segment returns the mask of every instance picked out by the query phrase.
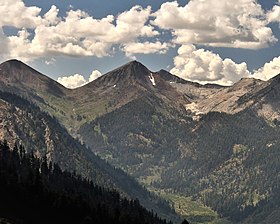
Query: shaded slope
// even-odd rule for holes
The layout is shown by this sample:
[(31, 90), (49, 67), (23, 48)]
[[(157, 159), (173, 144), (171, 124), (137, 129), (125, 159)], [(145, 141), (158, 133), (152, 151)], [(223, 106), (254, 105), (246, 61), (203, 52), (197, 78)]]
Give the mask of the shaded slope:
[(175, 217), (175, 215), (166, 203), (158, 198), (150, 194), (133, 179), (120, 170), (114, 168), (96, 156), (88, 149), (72, 138), (65, 129), (61, 127), (57, 121), (48, 115), (40, 111), (40, 109), (19, 97), (6, 93), (0, 92), (0, 103), (1, 107), (0, 116), (0, 137), (8, 140), (12, 146), (18, 140), (30, 150), (34, 150), (35, 154), (43, 156), (46, 155), (49, 160), (55, 162), (60, 165), (62, 169), (76, 172), (84, 177), (89, 178), (99, 185), (113, 189), (119, 190), (122, 194), (131, 198), (138, 198), (143, 206), (151, 210), (152, 209), (161, 215), (168, 217)]
[(82, 137), (85, 144), (104, 158), (108, 159), (111, 163), (124, 169), (135, 176), (142, 181), (149, 183), (160, 176), (161, 172), (173, 164), (180, 155), (180, 153), (177, 149), (180, 145), (180, 139), (185, 138), (185, 125), (191, 122), (189, 118), (185, 118), (184, 114), (177, 111), (168, 104), (153, 95), (145, 95), (112, 112), (102, 116), (90, 123), (82, 126), (78, 133)]
[(54, 96), (59, 97), (63, 97), (67, 93), (67, 89), (55, 81), (44, 75), (18, 60), (10, 60), (0, 64), (0, 81), (2, 90), (8, 91), (12, 91), (16, 93), (21, 91), (23, 92), (22, 96), (30, 98), (32, 97), (36, 97), (37, 92), (51, 92)]
[(72, 173), (66, 171), (62, 172), (60, 168), (57, 164), (48, 164), (45, 159), (39, 159), (33, 154), (26, 154), (22, 146), (11, 149), (5, 143), (0, 142), (0, 195), (1, 199), (0, 204), (0, 217), (16, 220), (12, 223), (40, 223), (44, 224), (51, 223), (89, 223), (102, 224), (106, 223), (127, 224), (133, 223), (138, 224), (143, 223), (164, 224), (166, 222), (156, 217), (153, 213), (149, 212), (142, 207), (137, 200), (134, 201), (122, 198), (117, 191), (110, 191), (94, 184), (90, 181), (84, 179)]
[(44, 75), (18, 60), (10, 60), (0, 64), (0, 86), (1, 90), (12, 93), (30, 101), (36, 104), (43, 110), (57, 117), (61, 124), (68, 126), (69, 124), (67, 116), (66, 118), (66, 113), (69, 113), (73, 100), (69, 96), (71, 91), (52, 79)]

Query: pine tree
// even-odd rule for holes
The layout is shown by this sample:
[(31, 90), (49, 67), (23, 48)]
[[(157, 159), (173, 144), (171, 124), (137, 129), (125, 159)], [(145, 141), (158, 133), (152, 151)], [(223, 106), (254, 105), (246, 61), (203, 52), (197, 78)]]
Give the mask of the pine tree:
[(182, 223), (183, 224), (190, 224), (185, 218)]

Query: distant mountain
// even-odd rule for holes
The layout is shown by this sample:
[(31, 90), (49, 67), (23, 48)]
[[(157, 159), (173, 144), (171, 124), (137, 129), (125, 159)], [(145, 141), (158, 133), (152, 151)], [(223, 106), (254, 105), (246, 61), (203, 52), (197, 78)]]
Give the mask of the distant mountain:
[[(28, 86), (23, 80), (17, 83), (1, 81), (8, 75), (2, 75), (3, 71), (10, 76), (17, 76), (15, 70), (8, 70), (0, 64), (0, 83), (5, 90), (26, 98), (36, 104), (43, 110), (56, 117), (60, 123), (74, 136), (107, 161), (115, 166), (123, 169), (136, 178), (143, 184), (149, 188), (186, 195), (201, 201), (215, 210), (222, 216), (227, 217), (235, 223), (262, 223), (268, 220), (272, 223), (279, 216), (279, 206), (278, 202), (279, 194), (279, 150), (280, 144), (278, 137), (280, 133), (279, 76), (267, 81), (246, 78), (229, 87), (225, 87), (217, 85), (202, 85), (184, 80), (163, 70), (154, 73), (137, 61), (133, 61), (104, 75), (85, 86), (72, 90), (66, 89), (57, 84), (61, 94), (55, 89), (47, 89), (47, 82), (39, 81), (46, 91), (42, 91), (35, 85)], [(22, 74), (29, 74), (35, 72), (31, 68), (23, 66)], [(11, 67), (17, 67), (10, 62), (6, 62)]]

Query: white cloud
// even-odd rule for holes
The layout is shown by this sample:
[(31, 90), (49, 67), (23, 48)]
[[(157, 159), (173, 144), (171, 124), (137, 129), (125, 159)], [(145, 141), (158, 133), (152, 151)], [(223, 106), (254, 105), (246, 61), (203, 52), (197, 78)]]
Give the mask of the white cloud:
[(103, 57), (112, 53), (112, 48), (116, 45), (121, 45), (120, 49), (125, 50), (124, 44), (130, 42), (138, 42), (140, 37), (147, 38), (153, 37), (159, 34), (149, 22), (151, 11), (151, 7), (143, 8), (140, 6), (133, 6), (130, 10), (123, 12), (116, 16), (110, 15), (100, 19), (95, 19), (82, 10), (76, 10), (70, 9), (64, 18), (58, 16), (59, 9), (54, 4), (46, 14), (40, 16), (41, 8), (37, 7), (27, 7), (22, 0), (9, 0), (4, 3), (0, 3), (0, 33), (2, 32), (3, 26), (16, 27), (19, 31), (18, 35), (0, 37), (1, 41), (6, 38), (8, 43), (7, 50), (8, 57), (13, 57), (26, 61), (41, 57), (51, 57), (54, 55), (87, 56), (92, 56)]
[(275, 5), (272, 9), (272, 10), (267, 13), (267, 18), (269, 22), (276, 22), (280, 23), (280, 0), (278, 0), (278, 5)]
[(8, 44), (7, 42), (8, 40), (5, 35), (2, 29), (0, 27), (0, 42), (1, 50), (0, 57), (1, 61), (3, 58), (4, 60), (6, 56), (7, 58), (8, 52), (8, 47), (7, 49)]
[(19, 30), (16, 36), (10, 36), (5, 39), (7, 39), (7, 43), (8, 55), (10, 58), (16, 58), (25, 61), (29, 61), (30, 57), (30, 53), (34, 51), (33, 47), (29, 39), (27, 38), (31, 35), (30, 34), (24, 27), (23, 29)]
[(43, 21), (39, 14), (41, 12), (41, 8), (35, 6), (27, 7), (25, 5), (23, 1), (19, 0), (6, 0), (0, 2), (0, 26), (13, 26), (19, 28), (34, 28), (36, 27), (43, 22)]
[[(81, 10), (74, 10), (71, 6), (64, 17), (59, 17), (59, 9), (54, 5), (43, 15), (41, 8), (34, 6), (26, 6), (22, 0), (7, 0), (0, 2), (0, 59), (15, 58), (26, 62), (38, 58), (52, 58), (58, 55), (103, 57), (114, 53), (114, 49), (119, 49), (131, 58), (135, 58), (135, 54), (164, 54), (174, 43), (182, 45), (178, 51), (178, 55), (174, 59), (175, 66), (172, 72), (192, 81), (207, 82), (229, 85), (236, 81), (241, 77), (250, 75), (245, 63), (238, 64), (229, 59), (223, 59), (218, 55), (202, 49), (197, 49), (194, 45), (203, 45), (217, 47), (228, 47), (257, 49), (269, 46), (277, 41), (268, 25), (273, 22), (280, 22), (280, 1), (270, 10), (265, 12), (256, 0), (239, 0), (231, 1), (209, 0), (191, 0), (184, 6), (180, 6), (176, 1), (163, 3), (158, 11), (153, 14), (150, 6), (144, 8), (140, 6), (135, 6), (128, 10), (117, 15), (108, 15), (103, 18), (98, 19)], [(60, 81), (73, 88), (88, 82), (83, 76), (77, 74), (69, 77), (60, 77)], [(271, 68), (277, 64), (270, 62), (256, 72), (256, 76), (265, 77), (273, 72), (265, 67)], [(161, 29), (156, 30), (155, 27), (172, 31), (173, 39), (165, 42), (155, 38), (164, 33)], [(4, 35), (3, 26), (14, 27), (19, 32), (15, 35)], [(91, 76), (90, 81), (101, 74), (96, 72)], [(46, 64), (54, 63), (51, 59)], [(154, 19), (151, 23), (151, 15)]]
[(279, 74), (280, 74), (280, 56), (278, 57), (276, 57), (271, 61), (267, 63), (261, 68), (255, 71), (254, 73), (254, 77), (260, 79), (264, 80), (268, 80), (273, 77)]
[(72, 89), (85, 85), (87, 82), (83, 76), (79, 74), (75, 74), (75, 75), (63, 77), (59, 77), (57, 81), (58, 82), (64, 86), (68, 88)]
[(86, 80), (84, 76), (79, 74), (72, 75), (68, 76), (59, 77), (57, 80), (57, 82), (58, 82), (64, 86), (71, 89), (77, 88), (87, 84), (88, 83), (96, 79), (102, 75), (98, 70), (93, 70), (91, 75), (90, 76), (88, 80)]
[(219, 55), (215, 54), (210, 51), (202, 49), (198, 49), (193, 45), (182, 45), (178, 50), (178, 55), (174, 59), (174, 63), (175, 67), (170, 70), (170, 72), (178, 76), (187, 80), (198, 82), (203, 84), (208, 83), (214, 83), (222, 85), (231, 85), (239, 80), (243, 77), (248, 77), (251, 75), (247, 68), (246, 63), (238, 64), (231, 60), (227, 58), (223, 60)]
[(140, 54), (138, 53), (144, 54), (148, 54), (155, 53), (162, 54), (166, 53), (170, 45), (166, 43), (162, 43), (159, 41), (155, 41), (157, 42), (150, 42), (136, 43), (134, 42), (125, 44), (124, 47), (124, 51), (126, 54), (129, 57), (135, 54)]
[(47, 65), (51, 65), (55, 64), (56, 60), (55, 58), (51, 58), (51, 59), (46, 60), (43, 62)]
[(97, 70), (93, 70), (95, 71), (92, 71), (92, 73), (89, 78), (89, 82), (90, 82), (100, 77), (101, 76), (102, 76), (101, 72)]
[(44, 19), (48, 22), (49, 25), (57, 25), (61, 20), (58, 16), (59, 9), (54, 5), (52, 5), (50, 10), (44, 15)]
[(247, 48), (254, 49), (267, 47), (277, 41), (273, 34), (271, 28), (267, 26), (269, 22), (267, 21), (265, 13), (260, 4), (259, 4), (254, 0), (239, 0), (231, 1), (209, 0), (192, 0), (182, 8), (176, 1), (163, 3), (158, 11), (153, 14), (155, 18), (153, 23), (163, 29), (171, 30), (174, 37), (174, 42), (178, 44), (199, 44), (208, 46), (221, 47)]
[(264, 64), (265, 65), (252, 73), (248, 72), (247, 65), (245, 62), (239, 64), (227, 58), (223, 60), (219, 55), (207, 50), (203, 49), (198, 49), (193, 45), (182, 45), (178, 50), (178, 55), (174, 59), (174, 67), (169, 71), (172, 73), (184, 79), (191, 81), (198, 82), (202, 84), (210, 83), (229, 86), (233, 84), (238, 81), (242, 78), (247, 77), (251, 77), (267, 81), (280, 73), (280, 56), (275, 58), (269, 62)]

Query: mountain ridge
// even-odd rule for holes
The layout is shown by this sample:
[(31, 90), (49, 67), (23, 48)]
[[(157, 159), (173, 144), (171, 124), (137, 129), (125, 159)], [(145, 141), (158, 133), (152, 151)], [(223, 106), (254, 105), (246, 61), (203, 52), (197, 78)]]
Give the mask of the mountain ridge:
[[(0, 81), (5, 81), (9, 83), (18, 82), (27, 86), (23, 86), (24, 87), (28, 87), (33, 89), (37, 89), (42, 88), (46, 91), (53, 91), (58, 95), (64, 95), (67, 90), (67, 88), (60, 84), (56, 81), (54, 80), (34, 69), (28, 65), (20, 61), (15, 59), (12, 59), (7, 61), (0, 64), (0, 71), (1, 79)], [(17, 86), (19, 88), (22, 86)]]
[[(131, 77), (143, 78), (143, 75), (139, 75), (139, 70), (141, 70), (144, 74), (147, 73), (156, 73), (160, 74), (162, 78), (168, 81), (172, 82), (172, 81), (176, 82), (176, 81), (183, 84), (191, 84), (200, 87), (204, 86), (205, 87), (231, 87), (243, 80), (258, 80), (262, 82), (271, 82), (277, 80), (280, 82), (280, 73), (277, 75), (266, 81), (263, 81), (259, 79), (253, 77), (251, 78), (242, 78), (231, 86), (224, 86), (216, 84), (210, 84), (208, 83), (203, 85), (199, 83), (186, 80), (175, 75), (174, 75), (167, 71), (163, 69), (160, 70), (155, 72), (150, 71), (147, 67), (140, 62), (136, 60), (133, 60), (110, 71), (104, 74), (100, 77), (95, 80), (94, 80), (83, 86), (77, 88), (82, 88), (93, 83), (98, 81), (99, 82), (103, 79), (105, 79), (101, 77), (108, 75), (106, 74), (116, 74), (119, 78), (122, 74), (124, 79), (126, 76)], [(8, 67), (12, 68), (16, 67), (18, 69), (22, 69), (24, 68), (45, 78), (50, 79), (55, 82), (61, 87), (65, 89), (72, 90), (64, 86), (48, 76), (47, 76), (36, 70), (30, 66), (19, 60), (15, 59), (11, 59), (6, 61), (5, 61), (0, 64), (0, 72), (3, 68), (1, 67)], [(131, 72), (121, 74), (117, 74), (115, 73), (120, 73), (120, 71), (129, 71)]]
[[(152, 72), (140, 63), (134, 61), (107, 73), (98, 79), (82, 87), (72, 90), (66, 90), (65, 96), (56, 96), (50, 92), (45, 92), (21, 88), (17, 89), (15, 94), (22, 96), (27, 91), (32, 102), (48, 113), (57, 118), (73, 137), (77, 138), (109, 163), (124, 170), (147, 187), (170, 193), (176, 193), (186, 195), (195, 200), (199, 200), (219, 213), (222, 217), (227, 217), (237, 223), (243, 220), (256, 220), (250, 223), (259, 223), (259, 215), (277, 217), (267, 212), (262, 211), (260, 206), (271, 206), (277, 214), (277, 203), (273, 198), (277, 197), (277, 175), (280, 143), (277, 137), (280, 132), (280, 97), (279, 76), (267, 81), (244, 78), (232, 86), (226, 87), (215, 85), (202, 85), (185, 81), (165, 71)], [(10, 86), (4, 86), (8, 91)], [(239, 165), (241, 170), (235, 169)]]

